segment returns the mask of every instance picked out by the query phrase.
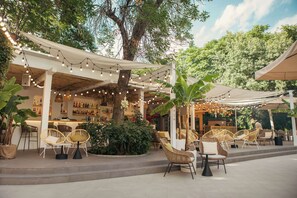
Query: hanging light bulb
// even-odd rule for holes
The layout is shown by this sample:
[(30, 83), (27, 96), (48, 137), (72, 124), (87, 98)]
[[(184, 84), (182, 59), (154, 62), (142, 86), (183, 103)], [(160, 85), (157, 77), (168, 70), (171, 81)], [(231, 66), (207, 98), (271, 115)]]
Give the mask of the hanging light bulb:
[(119, 71), (118, 67), (116, 70), (117, 74)]
[(95, 92), (95, 89), (93, 89), (93, 92)]
[(112, 76), (111, 70), (109, 76)]
[(25, 58), (23, 56), (22, 61), (23, 62), (25, 62)]
[(66, 66), (65, 65), (64, 60), (62, 63), (62, 67)]
[(136, 93), (136, 88), (134, 90)]
[(80, 67), (80, 71), (83, 71), (83, 69), (81, 65)]
[(122, 74), (122, 78), (125, 78), (124, 74), (123, 76)]
[(148, 74), (145, 72), (144, 75), (145, 76)]
[(93, 67), (92, 70), (93, 74), (95, 71)]
[(71, 66), (70, 71), (71, 74), (73, 71)]
[(26, 73), (29, 73), (29, 70), (27, 68)]
[(57, 59), (61, 58), (59, 56), (59, 54), (57, 54), (56, 59)]
[(87, 58), (86, 67), (89, 67), (88, 60)]

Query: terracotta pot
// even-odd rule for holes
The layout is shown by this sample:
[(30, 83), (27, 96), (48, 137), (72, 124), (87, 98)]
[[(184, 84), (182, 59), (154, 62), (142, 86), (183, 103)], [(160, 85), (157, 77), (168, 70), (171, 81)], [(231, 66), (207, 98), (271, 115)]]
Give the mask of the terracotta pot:
[(14, 159), (16, 157), (16, 153), (17, 149), (16, 145), (12, 144), (13, 145), (0, 145), (0, 157), (6, 159)]

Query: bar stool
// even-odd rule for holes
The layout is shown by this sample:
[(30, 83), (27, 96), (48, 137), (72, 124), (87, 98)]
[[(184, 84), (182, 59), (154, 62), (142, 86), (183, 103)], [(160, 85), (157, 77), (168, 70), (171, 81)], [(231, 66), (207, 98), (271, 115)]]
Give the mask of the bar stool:
[(40, 146), (39, 137), (38, 127), (36, 127), (31, 125), (23, 124), (25, 125), (21, 125), (21, 135), (18, 142), (17, 147), (18, 148), (22, 138), (24, 138), (23, 147), (23, 151), (25, 150), (26, 146), (27, 143), (28, 145), (28, 149), (29, 151), (31, 142), (36, 142), (37, 146), (37, 152), (39, 153)]
[(71, 131), (72, 133), (72, 127), (71, 127), (67, 125), (62, 124), (58, 124), (57, 126), (58, 130), (64, 134), (66, 137)]

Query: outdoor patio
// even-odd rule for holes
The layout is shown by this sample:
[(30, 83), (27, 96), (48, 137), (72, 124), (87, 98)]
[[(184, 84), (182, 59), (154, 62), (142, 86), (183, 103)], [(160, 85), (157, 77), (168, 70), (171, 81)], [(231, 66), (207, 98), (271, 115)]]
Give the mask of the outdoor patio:
[[(16, 160), (1, 160), (0, 169), (1, 174), (0, 179), (0, 184), (24, 184), (61, 183), (79, 181), (93, 180), (128, 176), (148, 174), (164, 172), (168, 162), (162, 149), (154, 149), (152, 148), (147, 155), (135, 156), (102, 156), (90, 155), (87, 158), (83, 153), (83, 159), (77, 160), (72, 159), (71, 150), (70, 150), (68, 160), (56, 160), (54, 154), (51, 150), (47, 150), (46, 159), (39, 156), (36, 150), (24, 151), (18, 151)], [(284, 146), (279, 146), (271, 145), (261, 146), (259, 150), (254, 146), (239, 149), (231, 148), (226, 163), (228, 164), (237, 162), (264, 158), (278, 156), (293, 154), (297, 154), (297, 147), (293, 147), (293, 142), (284, 141)], [(201, 176), (200, 166), (201, 164), (201, 159), (198, 155), (197, 166), (198, 172), (196, 178)], [(214, 170), (217, 167), (210, 167)], [(224, 172), (222, 168), (220, 172)], [(185, 173), (190, 178), (189, 174)]]

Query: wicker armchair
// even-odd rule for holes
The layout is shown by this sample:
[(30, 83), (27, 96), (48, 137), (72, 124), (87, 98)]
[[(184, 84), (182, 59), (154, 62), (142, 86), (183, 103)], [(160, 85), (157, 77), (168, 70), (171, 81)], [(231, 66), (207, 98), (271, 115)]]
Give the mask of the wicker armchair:
[(68, 134), (66, 138), (67, 142), (68, 142), (73, 146), (75, 147), (79, 141), (79, 145), (82, 147), (86, 154), (86, 156), (88, 156), (87, 147), (88, 140), (90, 139), (90, 135), (86, 130), (82, 129), (75, 129), (75, 130)]
[(212, 149), (216, 152), (214, 153), (210, 153), (215, 155), (209, 155), (208, 158), (209, 161), (216, 161), (218, 169), (219, 169), (220, 161), (221, 159), (223, 166), (224, 164), (224, 170), (226, 174), (225, 160), (228, 156), (228, 152), (222, 148), (222, 147), (218, 139), (214, 138), (206, 138), (202, 140), (201, 140), (199, 144), (200, 155), (202, 159), (201, 168), (203, 167), (204, 162), (206, 158), (206, 157), (205, 153), (209, 154), (207, 150), (209, 150), (209, 148), (205, 148), (209, 145), (206, 143), (212, 142), (210, 143), (216, 142), (216, 148)]
[(259, 129), (254, 130), (256, 131), (249, 132), (249, 134), (244, 137), (243, 138), (244, 142), (243, 143), (242, 148), (247, 145), (254, 144), (258, 147), (256, 148), (259, 149), (259, 145), (257, 141), (257, 140), (259, 133)]
[(39, 154), (44, 156), (42, 157), (45, 158), (45, 152), (48, 147), (51, 147), (55, 153), (56, 155), (55, 147), (59, 147), (63, 144), (65, 143), (66, 138), (63, 133), (58, 130), (53, 128), (49, 128), (48, 131), (47, 135), (43, 133), (41, 133), (41, 141), (44, 142), (44, 150)]
[(267, 141), (268, 142), (270, 143), (268, 144), (273, 144), (273, 141), (274, 131), (270, 129), (263, 129), (259, 134), (258, 139), (260, 146), (263, 143), (265, 147)]
[(209, 131), (202, 136), (202, 140), (211, 138), (215, 138), (219, 141), (221, 145), (227, 149), (229, 149), (228, 142), (233, 141), (234, 139), (234, 134), (230, 131), (226, 129), (213, 129)]
[(169, 174), (174, 163), (175, 164), (180, 165), (187, 164), (189, 168), (191, 173), (192, 179), (194, 179), (193, 173), (192, 170), (193, 169), (195, 174), (196, 174), (196, 170), (195, 170), (193, 162), (194, 160), (194, 154), (189, 152), (184, 151), (180, 151), (172, 147), (172, 145), (168, 142), (166, 138), (162, 138), (160, 139), (163, 150), (169, 162), (165, 172), (164, 175), (165, 178), (167, 171)]

